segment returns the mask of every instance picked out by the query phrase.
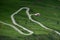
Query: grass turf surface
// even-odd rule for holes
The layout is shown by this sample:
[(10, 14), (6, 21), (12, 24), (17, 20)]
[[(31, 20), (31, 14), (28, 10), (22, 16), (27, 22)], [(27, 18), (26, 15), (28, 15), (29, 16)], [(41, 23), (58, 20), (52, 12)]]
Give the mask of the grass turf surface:
[[(18, 10), (19, 8), (24, 7), (25, 7), (25, 6), (30, 8), (31, 10), (30, 9), (30, 14), (33, 14), (38, 12), (41, 13), (41, 16), (37, 17), (36, 16), (32, 16), (32, 18), (40, 22), (46, 26), (55, 30), (59, 31), (60, 33), (60, 1), (56, 0), (45, 0), (47, 1), (41, 0), (28, 0), (30, 1), (26, 0), (16, 0), (18, 1), (14, 0), (1, 0), (0, 3), (0, 21), (6, 22), (7, 23), (12, 24), (11, 17), (10, 19), (11, 14)], [(27, 10), (23, 10), (20, 12), (16, 15), (15, 14), (15, 18), (17, 22), (18, 23), (27, 28), (35, 32), (34, 33), (34, 34), (29, 36), (25, 36), (20, 34), (17, 32), (12, 28), (8, 26), (4, 25), (0, 23), (0, 39), (3, 40), (60, 40), (59, 36), (60, 38), (60, 36), (55, 33), (48, 30), (46, 30), (37, 24), (30, 21), (27, 16), (25, 11)], [(25, 31), (20, 28), (20, 30), (21, 30), (25, 32)]]

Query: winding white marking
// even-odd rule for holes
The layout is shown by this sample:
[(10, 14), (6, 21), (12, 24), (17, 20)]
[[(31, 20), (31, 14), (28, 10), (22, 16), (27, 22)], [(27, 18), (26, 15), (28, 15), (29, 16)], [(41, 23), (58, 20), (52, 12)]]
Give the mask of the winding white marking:
[(25, 28), (17, 23), (16, 22), (14, 18), (14, 16), (18, 13), (23, 9), (27, 9), (26, 12), (29, 18), (29, 16), (27, 12), (29, 12), (29, 8), (25, 7), (24, 7), (22, 8), (21, 8), (12, 14), (11, 17), (13, 24), (29, 32), (29, 34), (26, 34), (21, 31), (23, 35), (29, 35), (33, 34), (33, 31), (31, 31)]
[[(0, 21), (0, 23), (1, 23), (8, 26), (12, 27), (14, 29), (19, 33), (25, 35), (30, 35), (34, 32), (32, 32), (28, 34), (26, 34), (21, 31), (16, 27), (14, 25), (10, 24)], [(29, 30), (29, 32), (30, 32), (30, 31)]]
[[(8, 24), (0, 21), (0, 23), (13, 27), (16, 31), (19, 32), (20, 34), (23, 34), (23, 35), (30, 35), (33, 34), (33, 31), (31, 31), (16, 23), (15, 19), (14, 19), (14, 15), (15, 15), (20, 12), (22, 9), (28, 9), (26, 10), (27, 15), (30, 21), (31, 20), (32, 22), (36, 23), (47, 30), (53, 31), (59, 35), (60, 35), (60, 32), (57, 31), (56, 30), (51, 29), (43, 25), (43, 24), (37, 21), (33, 20), (31, 17), (32, 15), (31, 14), (29, 14), (29, 10), (31, 10), (28, 7), (23, 7), (16, 11), (15, 13), (12, 14), (11, 16), (11, 18), (14, 25), (17, 25), (18, 27), (21, 27), (23, 29), (29, 32), (29, 34), (26, 34), (19, 30), (18, 28), (15, 27), (16, 27), (10, 24)], [(33, 15), (34, 15), (34, 14)]]

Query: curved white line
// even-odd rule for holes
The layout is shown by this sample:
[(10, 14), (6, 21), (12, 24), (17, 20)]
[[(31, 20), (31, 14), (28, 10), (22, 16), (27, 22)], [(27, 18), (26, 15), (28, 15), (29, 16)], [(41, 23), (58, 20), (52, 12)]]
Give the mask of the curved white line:
[(60, 34), (60, 32), (57, 31), (49, 28), (45, 26), (41, 23), (37, 21), (34, 20), (30, 17), (29, 19), (34, 22), (38, 24), (42, 27), (46, 29), (54, 32), (58, 34), (59, 36)]
[(23, 35), (29, 35), (33, 34), (33, 31), (31, 31), (25, 28), (17, 23), (16, 22), (14, 18), (14, 16), (18, 13), (23, 9), (27, 9), (26, 12), (29, 18), (29, 16), (27, 12), (29, 11), (29, 8), (25, 7), (24, 7), (22, 8), (21, 8), (11, 15), (11, 17), (13, 24), (29, 32), (29, 34), (24, 33), (21, 31)]
[(29, 14), (29, 8), (27, 7), (23, 7), (21, 8), (11, 15), (11, 17), (13, 24), (18, 26), (19, 27), (20, 27), (25, 30), (29, 32), (29, 34), (26, 34), (24, 33), (14, 26), (6, 23), (0, 21), (0, 23), (3, 23), (4, 24), (12, 27), (21, 34), (25, 35), (29, 35), (33, 34), (33, 32), (29, 30), (18, 24), (16, 22), (14, 18), (14, 14), (15, 15), (21, 11), (23, 9), (27, 9), (26, 12), (29, 19), (30, 20), (33, 22), (37, 23), (38, 24), (42, 27), (48, 30), (53, 31), (59, 35), (60, 35), (60, 32), (57, 31), (49, 28), (45, 26), (41, 23), (32, 19), (31, 16), (33, 16)]
[(30, 34), (26, 34), (21, 31), (16, 27), (13, 25), (0, 21), (0, 23), (1, 23), (8, 26), (12, 27), (14, 29), (19, 33), (25, 35), (31, 35), (31, 32)]
[[(57, 31), (49, 28), (45, 26), (41, 23), (36, 21), (31, 18), (32, 15), (29, 14), (29, 10), (31, 10), (27, 7), (23, 7), (21, 8), (17, 11), (11, 15), (11, 18), (14, 24), (24, 29), (25, 30), (24, 28), (17, 24), (14, 18), (14, 14), (15, 15), (23, 9), (27, 9), (26, 12), (29, 19), (30, 20), (33, 22), (37, 23), (38, 24), (42, 27), (48, 30), (53, 31), (58, 34), (60, 35), (60, 33)], [(34, 15), (34, 14), (33, 13), (33, 15)], [(26, 29), (26, 31), (27, 31), (27, 30)]]

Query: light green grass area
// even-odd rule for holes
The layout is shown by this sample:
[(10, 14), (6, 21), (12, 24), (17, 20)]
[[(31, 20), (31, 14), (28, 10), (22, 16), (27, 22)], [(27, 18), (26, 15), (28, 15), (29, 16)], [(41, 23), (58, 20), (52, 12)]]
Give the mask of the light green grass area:
[[(34, 14), (39, 12), (41, 15), (39, 16), (32, 16), (33, 19), (40, 22), (49, 28), (56, 30), (60, 32), (60, 1), (56, 0), (45, 0), (47, 1), (43, 0), (1, 0), (0, 3), (0, 21), (2, 21), (13, 25), (13, 24), (10, 17), (11, 15), (12, 14), (20, 8), (23, 7), (29, 7), (30, 9), (30, 14)], [(0, 23), (0, 39), (3, 40), (60, 40), (60, 36), (53, 32), (45, 29), (38, 25), (39, 24), (34, 23), (28, 19), (27, 15), (26, 14), (26, 10), (23, 10), (16, 15), (14, 17), (17, 23), (23, 26), (28, 29), (33, 31), (35, 33), (29, 36), (26, 36), (22, 35), (17, 32), (12, 28), (10, 26), (4, 25)], [(28, 33), (22, 29), (18, 27), (20, 30), (26, 33)]]

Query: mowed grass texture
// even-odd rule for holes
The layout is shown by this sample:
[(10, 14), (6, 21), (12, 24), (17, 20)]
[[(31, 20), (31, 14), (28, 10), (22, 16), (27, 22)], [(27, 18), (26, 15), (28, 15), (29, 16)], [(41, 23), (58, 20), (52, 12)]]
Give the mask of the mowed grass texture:
[[(34, 14), (38, 12), (42, 15), (38, 16), (32, 16), (33, 19), (40, 22), (49, 28), (56, 30), (60, 32), (60, 1), (58, 0), (1, 0), (0, 3), (0, 21), (2, 21), (13, 25), (13, 24), (10, 17), (12, 13), (13, 13), (19, 9), (19, 8), (24, 7), (29, 7), (30, 9), (30, 14)], [(38, 25), (39, 24), (34, 23), (28, 19), (27, 15), (26, 14), (26, 10), (24, 9), (13, 17), (15, 18), (15, 19), (17, 23), (23, 26), (28, 29), (33, 31), (35, 33), (29, 36), (26, 36), (22, 35), (17, 32), (12, 28), (11, 27), (0, 23), (0, 40), (60, 40), (60, 36), (53, 32), (45, 29)], [(27, 32), (22, 29), (18, 27), (19, 29), (25, 33), (29, 33)], [(16, 27), (17, 27), (17, 26), (16, 25)]]

